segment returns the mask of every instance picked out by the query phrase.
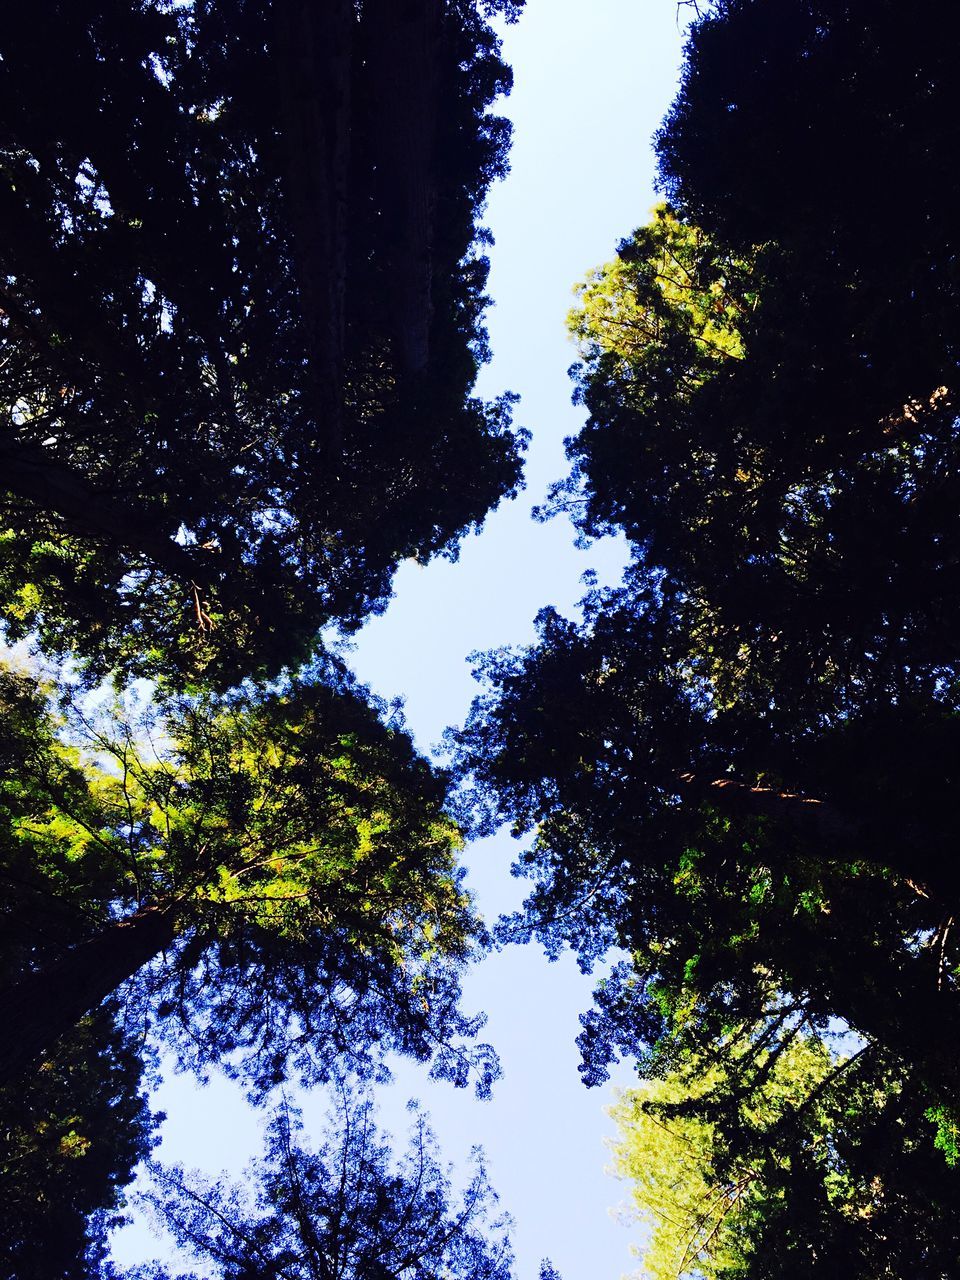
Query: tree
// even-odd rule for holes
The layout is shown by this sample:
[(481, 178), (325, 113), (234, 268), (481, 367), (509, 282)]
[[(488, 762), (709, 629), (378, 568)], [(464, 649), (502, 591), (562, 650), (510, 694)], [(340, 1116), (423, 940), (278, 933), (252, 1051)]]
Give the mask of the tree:
[(505, 170), (508, 127), (486, 108), (510, 83), (495, 36), (479, 10), (516, 16), (519, 3), (423, 0), (408, 6), (338, 1), (321, 9), (292, 0), (128, 5), (116, 0), (44, 1), (5, 24), (0, 51), (1, 396), (10, 425), (0, 446), (5, 497), (0, 592), (10, 635), (37, 634), (46, 651), (82, 657), (96, 675), (111, 669), (226, 685), (306, 660), (327, 622), (352, 627), (385, 604), (400, 559), (454, 553), (460, 535), (518, 482), (518, 440), (510, 433), (508, 399), (485, 405), (470, 394), (477, 368), (488, 352), (481, 318), (486, 267), (477, 220), (489, 183)]
[(458, 1011), (459, 975), (480, 930), (454, 861), (460, 835), (443, 809), (445, 783), (415, 752), (401, 729), (386, 727), (343, 672), (334, 670), (325, 681), (302, 678), (275, 689), (181, 698), (139, 720), (74, 709), (75, 747), (62, 744), (40, 693), (23, 678), (7, 675), (2, 690), (12, 707), (4, 853), (5, 908), (21, 945), (10, 955), (0, 999), (5, 1024), (19, 1027), (2, 1052), (3, 1079), (13, 1080), (87, 1012), (139, 974), (129, 993), (143, 1014), (182, 1028), (181, 1054), (197, 1065), (218, 1060), (267, 1090), (295, 1066), (307, 1080), (328, 1077), (334, 1066), (373, 1070), (377, 1045), (435, 1060), (435, 1071), (463, 1082), (476, 1063), (483, 1088), (495, 1070), (489, 1051), (458, 1048), (456, 1038), (478, 1027)]
[(122, 1192), (138, 1162), (149, 1154), (155, 1121), (140, 1090), (142, 1066), (136, 1039), (117, 1026), (115, 1005), (104, 1005), (65, 1036), (30, 1074), (0, 1092), (0, 1169), (4, 1190), (0, 1213), (0, 1274), (7, 1280), (46, 1280), (53, 1275), (66, 1280), (85, 1280), (97, 1273), (104, 1256), (107, 1231), (121, 1220)]
[[(444, 809), (446, 781), (417, 756), (401, 726), (323, 654), (322, 628), (352, 629), (385, 605), (399, 560), (455, 553), (460, 536), (519, 482), (522, 435), (510, 431), (510, 397), (483, 404), (471, 389), (488, 352), (483, 322), (487, 235), (478, 224), (489, 183), (505, 171), (509, 126), (487, 109), (511, 83), (489, 17), (516, 18), (523, 0), (336, 0), (319, 6), (298, 0), (43, 1), (11, 18), (0, 38), (0, 398), (8, 423), (0, 442), (0, 597), (8, 639), (31, 635), (46, 652), (79, 665), (89, 694), (99, 677), (150, 677), (154, 710), (78, 699), (58, 718), (32, 682), (0, 672), (0, 909), (7, 932), (0, 960), (0, 1017), (18, 1030), (0, 1048), (0, 1079), (27, 1098), (60, 1044), (78, 1043), (117, 1006), (126, 1029), (157, 1032), (193, 1067), (219, 1063), (261, 1096), (295, 1070), (307, 1084), (347, 1069), (381, 1075), (387, 1049), (433, 1059), (435, 1073), (487, 1088), (497, 1068), (492, 1050), (461, 1045), (482, 1023), (459, 1012), (459, 972), (483, 936), (455, 863), (460, 834)], [(63, 1251), (80, 1267), (79, 1212), (110, 1207), (112, 1191), (89, 1159), (76, 1197), (62, 1168), (41, 1191), (48, 1203), (63, 1187)], [(104, 1034), (106, 1047), (90, 1069), (134, 1061), (127, 1040)], [(104, 1151), (120, 1178), (140, 1131), (121, 1103), (133, 1146)]]
[(955, 1167), (946, 1165), (930, 1141), (930, 1119), (912, 1081), (870, 1044), (838, 1057), (822, 1041), (794, 1028), (767, 1043), (749, 1066), (742, 1042), (715, 1044), (669, 1073), (623, 1095), (611, 1112), (618, 1123), (613, 1172), (628, 1181), (637, 1217), (653, 1229), (649, 1244), (641, 1253), (646, 1274), (656, 1278), (682, 1276), (760, 1278), (784, 1275), (890, 1277), (909, 1275), (950, 1276), (956, 1265), (955, 1200), (960, 1188)]
[[(461, 738), (463, 758), (491, 820), (511, 819), (518, 831), (537, 831), (518, 868), (536, 882), (523, 914), (504, 928), (508, 938), (540, 937), (552, 955), (569, 944), (586, 967), (615, 946), (633, 957), (598, 993), (598, 1008), (587, 1017), (583, 1041), (587, 1082), (598, 1082), (616, 1053), (637, 1056), (669, 1030), (669, 1008), (696, 1009), (699, 1022), (720, 1034), (724, 1024), (765, 1020), (771, 982), (814, 1018), (839, 1018), (903, 1056), (952, 1107), (956, 1107), (957, 954), (952, 925), (954, 907), (886, 859), (888, 844), (908, 863), (911, 822), (926, 823), (945, 849), (953, 829), (939, 803), (929, 815), (921, 805), (933, 767), (948, 768), (956, 720), (943, 715), (938, 753), (932, 722), (891, 714), (888, 720), (844, 725), (807, 743), (804, 757), (791, 741), (767, 737), (766, 775), (756, 761), (752, 723), (736, 705), (725, 714), (694, 698), (687, 637), (666, 608), (613, 607), (601, 592), (580, 627), (549, 613), (541, 618), (539, 643), (526, 652), (491, 654), (483, 667), (491, 687)], [(803, 779), (842, 785), (848, 820), (833, 812), (820, 786), (794, 791), (778, 772), (804, 765)], [(897, 773), (912, 744), (918, 748), (910, 769)], [(876, 768), (886, 750), (891, 773)], [(885, 842), (877, 848), (869, 842), (873, 829)]]
[[(145, 1194), (160, 1224), (171, 1232), (181, 1247), (213, 1268), (211, 1274), (226, 1280), (241, 1280), (254, 1276), (301, 1280), (430, 1280), (439, 1274), (457, 1280), (510, 1280), (512, 1261), (505, 1219), (488, 1219), (496, 1198), (486, 1179), (478, 1151), (474, 1151), (475, 1173), (459, 1200), (453, 1196), (447, 1175), (436, 1160), (432, 1136), (422, 1115), (417, 1115), (410, 1144), (402, 1163), (395, 1163), (382, 1135), (377, 1131), (371, 1102), (341, 1088), (339, 1106), (317, 1150), (305, 1146), (295, 1112), (284, 1106), (271, 1121), (266, 1157), (252, 1164), (244, 1184), (213, 1183), (179, 1169), (155, 1168), (155, 1188)], [(159, 1280), (167, 1273), (149, 1266), (133, 1273), (144, 1280)]]
[[(859, 297), (860, 284), (832, 269), (788, 255), (777, 244), (736, 252), (663, 210), (621, 247), (620, 256), (588, 286), (572, 322), (584, 355), (577, 387), (592, 416), (572, 447), (573, 475), (555, 490), (554, 505), (572, 512), (589, 535), (622, 527), (637, 548), (637, 574), (664, 575), (658, 589), (682, 615), (698, 677), (709, 683), (714, 700), (752, 706), (758, 716), (813, 720), (873, 703), (932, 696), (944, 665), (952, 661), (954, 507), (943, 461), (957, 446), (949, 363), (922, 375), (929, 380), (877, 388), (890, 362), (862, 322), (852, 340), (838, 331), (854, 326), (845, 297)], [(666, 261), (679, 283), (664, 287)]]
[(586, 536), (624, 530), (635, 556), (618, 590), (590, 592), (579, 624), (544, 610), (535, 647), (490, 655), (480, 667), (488, 685), (460, 739), (462, 771), (472, 775), (482, 815), (537, 833), (519, 868), (536, 881), (525, 911), (504, 933), (574, 948), (585, 966), (614, 945), (631, 955), (600, 988), (582, 1035), (587, 1082), (599, 1081), (616, 1052), (650, 1063), (657, 1045), (719, 1038), (740, 1025), (758, 1039), (782, 1018), (803, 1019), (820, 1032), (838, 1017), (879, 1046), (934, 1112), (956, 1117), (959, 957), (953, 935), (958, 896), (955, 795), (960, 725), (956, 660), (956, 309), (951, 293), (952, 231), (934, 210), (936, 182), (917, 197), (925, 226), (897, 236), (885, 215), (876, 234), (852, 182), (781, 201), (778, 174), (809, 183), (810, 141), (837, 160), (857, 150), (868, 107), (897, 138), (898, 151), (930, 164), (954, 124), (929, 104), (944, 102), (942, 30), (927, 27), (901, 47), (894, 5), (716, 4), (692, 33), (684, 85), (659, 141), (672, 203), (620, 247), (619, 259), (586, 281), (573, 322), (582, 357), (575, 382), (590, 419), (569, 447), (575, 470), (553, 495)]
[[(926, 8), (927, 23), (909, 24), (893, 0), (848, 0), (839, 6), (824, 0), (712, 0), (688, 34), (680, 89), (656, 141), (664, 187), (686, 217), (739, 248), (771, 241), (806, 254), (819, 252), (824, 262), (856, 277), (861, 307), (885, 297), (891, 313), (872, 316), (871, 325), (889, 336), (892, 355), (896, 331), (912, 334), (903, 358), (912, 362), (923, 357), (912, 326), (924, 315), (948, 323), (949, 293), (955, 286), (948, 264), (955, 248), (958, 189), (954, 176), (939, 160), (955, 147), (958, 125), (950, 107), (952, 71), (947, 48), (958, 30), (956, 10), (941, 0)], [(906, 287), (909, 272), (922, 284), (923, 302)], [(905, 198), (893, 204), (886, 198), (894, 186)]]
[[(637, 1218), (651, 1228), (650, 1245), (642, 1253), (644, 1269), (655, 1280), (700, 1273), (711, 1277), (736, 1271), (745, 1261), (744, 1225), (762, 1192), (763, 1158), (748, 1159), (746, 1152), (757, 1144), (743, 1138), (743, 1131), (767, 1133), (821, 1085), (829, 1071), (829, 1057), (817, 1042), (797, 1041), (776, 1053), (776, 1065), (766, 1073), (765, 1086), (739, 1104), (739, 1126), (731, 1136), (703, 1116), (728, 1082), (723, 1079), (724, 1067), (738, 1067), (736, 1055), (726, 1055), (722, 1066), (714, 1065), (709, 1056), (623, 1094), (609, 1112), (618, 1124), (619, 1136), (613, 1143), (613, 1174), (628, 1181)], [(731, 1158), (726, 1139), (731, 1137), (738, 1154)]]
[[(4, 1192), (0, 1215), (0, 1274), (10, 1280), (44, 1280), (53, 1275), (75, 1280), (94, 1274), (135, 1165), (149, 1152), (154, 1122), (141, 1089), (143, 1026), (124, 1025), (117, 1000), (109, 1000), (49, 1041), (30, 1069), (0, 1088), (0, 1171)], [(56, 741), (33, 684), (6, 671), (0, 677), (0, 985), (5, 986), (30, 967), (52, 963), (96, 925), (95, 899), (110, 881), (106, 870), (84, 857), (75, 832), (96, 813), (75, 754)], [(16, 1044), (20, 1029), (16, 1021), (5, 1022), (3, 1045)], [(72, 830), (63, 810), (75, 814)]]

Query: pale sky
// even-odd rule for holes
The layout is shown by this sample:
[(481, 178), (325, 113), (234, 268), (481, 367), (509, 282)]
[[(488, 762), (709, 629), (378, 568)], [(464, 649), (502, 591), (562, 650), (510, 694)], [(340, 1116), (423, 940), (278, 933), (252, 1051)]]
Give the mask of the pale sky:
[[(440, 738), (445, 725), (462, 722), (475, 691), (466, 657), (470, 652), (530, 641), (535, 612), (548, 603), (570, 612), (581, 594), (580, 576), (590, 566), (615, 577), (625, 556), (620, 544), (577, 552), (567, 523), (534, 524), (528, 516), (549, 482), (565, 473), (562, 439), (578, 430), (583, 412), (572, 407), (566, 370), (576, 356), (563, 330), (574, 283), (613, 254), (617, 241), (646, 219), (655, 200), (650, 138), (668, 108), (676, 85), (683, 14), (674, 0), (529, 0), (521, 23), (505, 30), (506, 59), (514, 68), (516, 89), (501, 109), (515, 121), (512, 173), (491, 195), (486, 221), (495, 234), (489, 322), (494, 359), (482, 378), (481, 393), (520, 392), (517, 421), (533, 432), (525, 493), (492, 516), (479, 536), (468, 538), (457, 564), (402, 565), (390, 610), (364, 628), (352, 659), (357, 674), (380, 694), (405, 697), (407, 722), (424, 751)], [(444, 1157), (459, 1164), (472, 1144), (482, 1143), (500, 1206), (514, 1217), (517, 1280), (536, 1280), (540, 1259), (549, 1256), (565, 1280), (614, 1280), (637, 1266), (628, 1249), (637, 1232), (614, 1221), (609, 1209), (624, 1197), (624, 1187), (605, 1175), (608, 1090), (585, 1090), (577, 1075), (578, 1014), (589, 1005), (592, 981), (581, 977), (569, 955), (551, 966), (530, 946), (488, 958), (467, 980), (465, 1008), (490, 1014), (483, 1037), (497, 1047), (505, 1070), (490, 1102), (477, 1103), (469, 1092), (427, 1082), (424, 1073), (401, 1064), (396, 1085), (382, 1099), (382, 1121), (405, 1130), (404, 1100), (414, 1094), (424, 1099)], [(160, 1157), (215, 1171), (239, 1167), (256, 1146), (257, 1121), (226, 1085), (202, 1090), (187, 1076), (165, 1085), (155, 1104), (169, 1114)], [(488, 920), (518, 905), (524, 889), (507, 874), (517, 848), (507, 836), (478, 843), (467, 851), (470, 879)], [(125, 1263), (157, 1254), (140, 1228), (126, 1231), (116, 1245), (116, 1260)], [(306, 1105), (307, 1124), (318, 1123), (325, 1106), (320, 1098)], [(632, 1078), (625, 1068), (616, 1079), (625, 1086)]]

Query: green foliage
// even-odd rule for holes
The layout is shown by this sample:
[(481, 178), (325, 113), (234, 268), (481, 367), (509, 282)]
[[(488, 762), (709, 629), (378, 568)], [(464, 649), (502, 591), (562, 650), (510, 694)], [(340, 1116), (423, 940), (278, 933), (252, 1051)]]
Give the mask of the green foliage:
[[(74, 705), (59, 738), (41, 697), (22, 679), (7, 677), (6, 688), (19, 709), (24, 739), (10, 741), (5, 790), (19, 802), (9, 819), (3, 857), (4, 905), (17, 947), (8, 954), (6, 999), (19, 1010), (30, 989), (26, 1016), (49, 1040), (66, 1032), (79, 1014), (142, 969), (134, 986), (186, 1060), (201, 1066), (217, 1060), (265, 1090), (295, 1067), (308, 1079), (327, 1077), (337, 1062), (372, 1071), (381, 1047), (434, 1059), (435, 1070), (462, 1083), (477, 1069), (484, 1089), (496, 1071), (490, 1050), (458, 1046), (480, 1024), (458, 1012), (459, 972), (479, 941), (480, 927), (455, 862), (461, 834), (444, 810), (445, 782), (415, 751), (401, 727), (388, 727), (343, 673), (333, 669), (274, 688), (170, 700), (162, 707)], [(24, 769), (40, 743), (46, 758), (34, 778)], [(159, 923), (144, 945), (135, 941), (149, 917)], [(80, 1008), (56, 1003), (76, 984)], [(58, 770), (70, 784), (53, 786)], [(113, 960), (97, 960), (106, 944)]]
[[(446, 780), (417, 755), (401, 724), (324, 655), (323, 628), (353, 629), (386, 606), (398, 562), (456, 553), (461, 536), (518, 484), (523, 435), (511, 431), (511, 396), (484, 403), (472, 391), (488, 350), (484, 323), (487, 233), (478, 225), (488, 185), (505, 171), (510, 126), (489, 108), (511, 85), (490, 18), (515, 21), (524, 0), (451, 0), (441, 3), (166, 0), (41, 0), (5, 22), (0, 38), (0, 599), (6, 638), (34, 640), (86, 686), (54, 714), (50, 689), (0, 671), (0, 1015), (19, 1031), (0, 1046), (3, 1109), (10, 1210), (2, 1238), (15, 1275), (82, 1275), (102, 1262), (101, 1235), (145, 1138), (133, 1042), (111, 1026), (113, 992), (121, 993), (126, 1030), (164, 1038), (185, 1065), (221, 1065), (261, 1095), (294, 1073), (310, 1084), (350, 1069), (381, 1076), (390, 1049), (433, 1061), (433, 1073), (487, 1089), (498, 1067), (488, 1047), (464, 1047), (483, 1021), (459, 1012), (460, 972), (484, 936), (456, 863), (462, 835), (445, 809)], [(140, 696), (105, 694), (102, 677), (121, 687), (138, 675)], [(433, 1242), (447, 1263), (461, 1245)]]
[(106, 917), (116, 888), (116, 874), (96, 840), (103, 816), (77, 748), (68, 746), (59, 737), (63, 718), (53, 715), (42, 689), (27, 677), (8, 670), (0, 671), (0, 915), (3, 921), (4, 946), (0, 950), (0, 972), (6, 981), (41, 958), (82, 939)]
[(36, 877), (64, 908), (71, 888), (84, 894), (83, 910), (134, 910), (148, 903), (174, 905), (180, 928), (202, 927), (212, 933), (238, 927), (237, 920), (283, 935), (335, 923), (355, 940), (372, 927), (391, 950), (413, 930), (424, 940), (440, 934), (453, 954), (463, 954), (473, 928), (454, 870), (460, 834), (442, 811), (443, 787), (400, 730), (387, 729), (359, 694), (348, 688), (298, 680), (281, 691), (184, 698), (157, 707), (73, 707), (62, 740), (39, 692), (27, 679), (5, 674), (4, 692), (20, 723), (6, 721), (7, 755), (3, 789), (8, 840), (6, 881), (23, 891), (13, 869)]
[(91, 783), (106, 828), (116, 842), (117, 893), (133, 907), (149, 902), (175, 904), (181, 929), (196, 927), (214, 934), (248, 926), (284, 937), (301, 937), (317, 927), (338, 928), (357, 946), (383, 946), (397, 959), (412, 937), (427, 952), (438, 935), (452, 954), (463, 955), (473, 928), (463, 894), (456, 888), (455, 853), (461, 843), (458, 831), (442, 811), (443, 783), (414, 752), (403, 730), (386, 728), (356, 690), (298, 679), (278, 691), (249, 691), (221, 698), (207, 695), (168, 703), (161, 714), (149, 707), (145, 718), (78, 715), (75, 726), (92, 764)]
[[(142, 1029), (122, 1027), (115, 1002), (110, 1001), (48, 1043), (48, 1051), (12, 1085), (0, 1088), (0, 1178), (4, 1191), (0, 1213), (0, 1274), (9, 1280), (87, 1279), (104, 1249), (107, 1231), (122, 1207), (122, 1191), (138, 1161), (148, 1153), (153, 1123), (140, 1090)], [(112, 877), (89, 834), (101, 817), (76, 750), (66, 747), (57, 735), (62, 724), (50, 715), (43, 695), (31, 681), (7, 671), (0, 673), (0, 982), (5, 986), (27, 970), (55, 960), (106, 921)], [(17, 1043), (25, 1030), (22, 1021), (6, 1018), (4, 1044)]]
[[(798, 220), (788, 238), (732, 244), (662, 209), (583, 290), (573, 324), (584, 360), (575, 377), (591, 418), (571, 447), (575, 471), (553, 496), (589, 536), (618, 526), (634, 542), (634, 561), (619, 589), (589, 595), (582, 626), (543, 613), (538, 645), (522, 654), (493, 654), (482, 667), (490, 685), (462, 739), (465, 763), (488, 810), (538, 834), (523, 866), (538, 882), (520, 931), (537, 930), (553, 950), (569, 942), (588, 960), (615, 942), (637, 955), (654, 1025), (664, 989), (676, 1003), (756, 1009), (758, 967), (823, 1017), (838, 1016), (901, 1053), (952, 1094), (957, 1077), (922, 1029), (958, 1015), (951, 918), (960, 882), (952, 870), (957, 818), (951, 807), (958, 744), (953, 577), (956, 509), (947, 472), (957, 447), (951, 363), (941, 343), (935, 364), (921, 332), (898, 335), (900, 356), (888, 361), (886, 320), (867, 306), (876, 274), (820, 252)], [(722, 5), (692, 36), (694, 51), (752, 16), (750, 56), (762, 68), (774, 29), (755, 4)], [(824, 78), (858, 55), (837, 34), (837, 65), (823, 63)], [(914, 289), (939, 306), (938, 284), (925, 278)], [(931, 36), (916, 53), (937, 64), (940, 44)], [(888, 6), (869, 29), (888, 41)], [(890, 269), (905, 270), (912, 246), (903, 243)], [(843, 967), (860, 964), (858, 989)], [(777, 35), (777, 58), (790, 53)]]
[[(739, 1153), (731, 1159), (724, 1149), (724, 1136), (717, 1123), (704, 1118), (705, 1105), (723, 1090), (723, 1068), (736, 1070), (736, 1050), (731, 1065), (691, 1061), (683, 1069), (624, 1094), (610, 1112), (621, 1134), (613, 1146), (613, 1174), (631, 1182), (631, 1195), (640, 1221), (652, 1229), (650, 1244), (642, 1253), (644, 1272), (654, 1280), (671, 1280), (687, 1274), (702, 1274), (710, 1278), (736, 1270), (744, 1260), (745, 1243), (743, 1223), (762, 1192), (763, 1170)], [(830, 1072), (830, 1058), (821, 1042), (796, 1039), (776, 1053), (760, 1087), (741, 1104), (737, 1127), (767, 1134), (810, 1098)]]
[[(936, 5), (936, 20), (905, 30), (902, 8), (891, 3), (832, 5), (812, 0), (721, 0), (691, 31), (683, 87), (659, 140), (670, 204), (620, 246), (618, 259), (587, 279), (571, 323), (582, 356), (573, 376), (589, 421), (568, 447), (574, 470), (551, 497), (587, 538), (615, 530), (630, 538), (634, 558), (618, 589), (590, 591), (577, 624), (544, 609), (535, 646), (488, 655), (480, 665), (486, 687), (460, 737), (461, 765), (484, 824), (505, 820), (534, 837), (518, 868), (534, 882), (523, 913), (501, 927), (506, 938), (540, 937), (551, 955), (571, 946), (585, 967), (616, 946), (630, 954), (599, 986), (581, 1037), (586, 1082), (598, 1083), (619, 1054), (638, 1060), (642, 1073), (685, 1093), (676, 1113), (702, 1155), (677, 1184), (689, 1220), (696, 1197), (738, 1186), (744, 1169), (763, 1168), (712, 1241), (721, 1253), (701, 1265), (719, 1275), (954, 1275), (957, 1263), (952, 1221), (951, 1126), (960, 1098), (955, 1049), (960, 1037), (956, 783), (960, 746), (957, 652), (957, 415), (956, 185), (934, 159), (950, 151), (956, 130), (942, 40), (957, 25), (956, 9)], [(869, 1053), (787, 1124), (758, 1122), (765, 1058), (778, 1038), (823, 1037), (839, 1020), (869, 1043)], [(917, 187), (917, 203), (872, 215), (870, 198), (891, 174), (887, 147)]]
[(656, 208), (652, 222), (620, 245), (617, 259), (593, 272), (577, 289), (578, 304), (569, 315), (568, 326), (584, 357), (592, 363), (605, 359), (608, 375), (633, 384), (634, 393), (641, 398), (656, 376), (655, 370), (668, 356), (674, 359), (672, 375), (681, 389), (692, 393), (708, 378), (711, 366), (744, 357), (742, 330), (744, 316), (757, 302), (749, 290), (750, 272), (748, 264), (716, 253), (699, 230), (680, 221), (667, 205)]
[(941, 1105), (929, 1108), (925, 1117), (936, 1125), (934, 1144), (943, 1154), (948, 1165), (953, 1169), (960, 1161), (960, 1142), (958, 1136), (959, 1130), (956, 1112)]
[(149, 1154), (154, 1121), (139, 1090), (141, 1066), (135, 1038), (115, 1026), (115, 1007), (105, 1005), (66, 1036), (37, 1068), (14, 1087), (0, 1090), (0, 1174), (4, 1191), (0, 1213), (0, 1274), (7, 1280), (88, 1280), (105, 1252), (107, 1231), (122, 1219), (122, 1192), (138, 1162)]
[(952, 1274), (958, 1242), (953, 1225), (960, 1181), (930, 1146), (922, 1099), (902, 1070), (870, 1045), (840, 1056), (796, 1026), (753, 1054), (736, 1038), (710, 1044), (705, 1053), (687, 1058), (668, 1074), (624, 1095), (612, 1112), (619, 1125), (613, 1172), (630, 1182), (635, 1216), (653, 1229), (648, 1246), (641, 1251), (644, 1273), (652, 1277), (703, 1276), (706, 1280), (836, 1274), (858, 1277)]

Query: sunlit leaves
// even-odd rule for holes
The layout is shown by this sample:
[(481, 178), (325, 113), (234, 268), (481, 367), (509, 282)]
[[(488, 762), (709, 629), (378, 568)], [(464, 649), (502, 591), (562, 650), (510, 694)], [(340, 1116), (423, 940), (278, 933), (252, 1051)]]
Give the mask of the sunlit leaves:
[[(275, 1086), (289, 1068), (324, 1079), (339, 1060), (369, 1073), (388, 1047), (412, 1054), (463, 1083), (476, 1069), (481, 1090), (497, 1072), (488, 1049), (463, 1046), (480, 1024), (459, 1011), (459, 973), (482, 933), (456, 861), (462, 835), (444, 809), (446, 782), (416, 752), (400, 726), (387, 727), (342, 670), (335, 667), (278, 687), (175, 699), (151, 706), (135, 699), (79, 699), (58, 727), (39, 692), (26, 681), (7, 680), (26, 735), (9, 741), (7, 783), (24, 812), (12, 814), (4, 848), (5, 910), (26, 951), (9, 957), (11, 983), (37, 967), (41, 983), (48, 964), (30, 932), (41, 926), (56, 956), (87, 936), (124, 935), (125, 923), (148, 911), (170, 922), (162, 954), (136, 978), (140, 997), (157, 1012), (181, 1055), (199, 1068), (227, 1059), (260, 1090)], [(25, 802), (18, 794), (34, 735), (42, 754)], [(149, 956), (133, 952), (114, 980), (133, 979)], [(50, 785), (58, 769), (70, 786)]]
[[(744, 321), (755, 304), (750, 263), (717, 252), (698, 228), (683, 223), (667, 205), (658, 207), (651, 222), (621, 244), (618, 257), (591, 274), (576, 290), (577, 303), (567, 322), (585, 360), (591, 365), (604, 361), (605, 376), (620, 378), (642, 400), (648, 365), (654, 370), (667, 349), (674, 361), (673, 374), (679, 384), (691, 391), (710, 375), (711, 365), (744, 358)], [(678, 369), (676, 360), (685, 341), (688, 345), (688, 357)]]

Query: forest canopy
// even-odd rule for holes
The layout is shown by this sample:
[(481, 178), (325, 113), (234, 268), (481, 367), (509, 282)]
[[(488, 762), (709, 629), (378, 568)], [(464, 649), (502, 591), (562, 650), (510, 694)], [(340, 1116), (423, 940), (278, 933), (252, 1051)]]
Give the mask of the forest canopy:
[[(484, 401), (474, 383), (487, 358), (485, 195), (506, 170), (510, 128), (495, 106), (512, 84), (498, 34), (521, 0), (39, 0), (11, 14), (0, 35), (0, 597), (8, 654), (0, 672), (0, 1011), (9, 1034), (0, 1042), (0, 1280), (115, 1277), (106, 1242), (138, 1162), (149, 1161), (159, 1121), (148, 1107), (158, 1060), (235, 1079), (267, 1119), (265, 1150), (242, 1183), (152, 1162), (138, 1193), (194, 1265), (227, 1279), (424, 1280), (435, 1274), (509, 1280), (513, 1257), (481, 1165), (458, 1199), (419, 1118), (406, 1158), (393, 1158), (366, 1093), (396, 1052), (486, 1096), (500, 1067), (460, 1000), (464, 968), (491, 943), (459, 865), (465, 835), (507, 823), (527, 840), (517, 869), (533, 883), (523, 910), (495, 926), (495, 937), (605, 965), (579, 1038), (584, 1083), (597, 1086), (621, 1058), (639, 1074), (615, 1107), (614, 1165), (650, 1235), (640, 1255), (652, 1278), (954, 1280), (960, 1265), (960, 975), (956, 794), (960, 776), (957, 213), (956, 5), (937, 0), (915, 21), (893, 0), (718, 0), (691, 8), (680, 87), (655, 140), (663, 202), (575, 287), (573, 395), (587, 415), (540, 516), (570, 518), (581, 541), (622, 534), (632, 553), (619, 585), (590, 587), (575, 618), (544, 607), (533, 644), (480, 657), (481, 694), (453, 740), (455, 778), (418, 753), (400, 715), (351, 676), (342, 640), (387, 606), (398, 564), (449, 555), (520, 482), (525, 433), (512, 427), (512, 394)], [(306, 1134), (288, 1092), (318, 1087), (335, 1099), (326, 1135)]]
[[(532, 840), (518, 867), (534, 884), (523, 913), (500, 926), (503, 939), (540, 938), (551, 956), (570, 946), (586, 968), (615, 947), (628, 954), (599, 985), (580, 1038), (585, 1082), (600, 1083), (617, 1056), (634, 1060), (646, 1082), (622, 1107), (618, 1163), (657, 1229), (643, 1262), (656, 1275), (954, 1275), (956, 1174), (958, 1001), (956, 806), (960, 741), (956, 644), (958, 335), (953, 242), (955, 184), (940, 164), (957, 130), (943, 40), (958, 27), (954, 7), (939, 4), (914, 25), (894, 3), (819, 4), (811, 0), (718, 0), (690, 26), (680, 90), (657, 139), (665, 203), (580, 285), (569, 326), (580, 351), (573, 381), (588, 422), (567, 444), (572, 466), (542, 514), (568, 514), (585, 539), (622, 531), (634, 554), (620, 586), (590, 591), (578, 621), (544, 609), (534, 646), (486, 655), (478, 670), (486, 685), (459, 740), (462, 772), (482, 829), (505, 819)], [(820, 1063), (806, 1094), (779, 1096), (805, 1045)], [(839, 1028), (861, 1047), (851, 1054), (830, 1044)]]
[[(213, 1068), (235, 1078), (261, 1103), (283, 1086), (385, 1078), (391, 1052), (429, 1063), (433, 1075), (487, 1092), (499, 1069), (493, 1050), (475, 1041), (484, 1017), (460, 1010), (460, 975), (486, 938), (457, 862), (463, 838), (447, 807), (447, 779), (415, 750), (398, 709), (371, 697), (335, 654), (340, 638), (386, 606), (399, 562), (456, 554), (461, 537), (519, 485), (523, 434), (511, 428), (511, 395), (483, 402), (473, 384), (487, 358), (485, 193), (506, 170), (510, 125), (491, 108), (512, 83), (491, 19), (515, 20), (522, 0), (338, 0), (321, 7), (299, 1), (42, 0), (9, 16), (0, 35), (0, 504), (0, 601), (6, 642), (22, 642), (0, 672), (0, 1005), (7, 1028), (0, 1054), (8, 1212), (0, 1228), (0, 1273), (10, 1277), (108, 1274), (105, 1239), (155, 1126), (142, 1087), (156, 1083), (156, 1054), (203, 1077)], [(402, 1213), (428, 1213), (412, 1194)]]
[[(43, 0), (10, 16), (0, 37), (1, 392), (9, 425), (0, 448), (5, 498), (0, 590), (9, 635), (38, 634), (47, 650), (82, 658), (98, 676), (109, 670), (227, 683), (307, 659), (324, 624), (354, 627), (388, 600), (393, 569), (402, 558), (454, 553), (459, 537), (518, 483), (518, 438), (509, 427), (509, 399), (483, 404), (470, 389), (488, 353), (482, 319), (487, 263), (480, 217), (488, 185), (505, 171), (509, 127), (487, 107), (511, 85), (493, 30), (472, 1), (309, 5), (297, 0), (178, 4)], [(505, 0), (482, 8), (511, 16), (520, 6)]]

